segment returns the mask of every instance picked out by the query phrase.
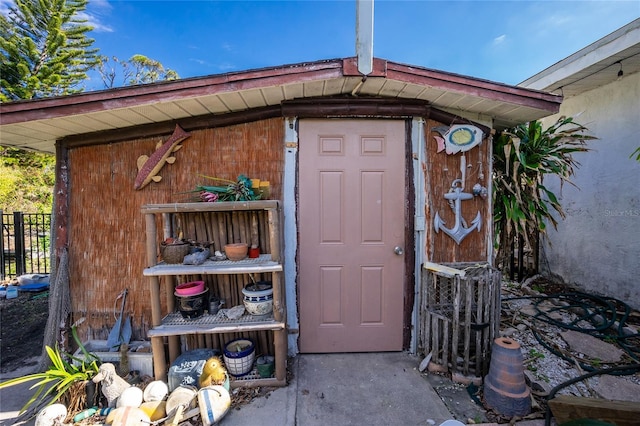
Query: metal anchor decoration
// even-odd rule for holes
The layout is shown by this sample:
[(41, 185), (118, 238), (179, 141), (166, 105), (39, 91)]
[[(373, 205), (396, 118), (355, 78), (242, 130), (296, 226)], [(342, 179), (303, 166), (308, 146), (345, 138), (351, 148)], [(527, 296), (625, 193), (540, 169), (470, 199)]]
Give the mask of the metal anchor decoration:
[(471, 227), (466, 227), (467, 225), (462, 215), (461, 208), (461, 202), (467, 200), (475, 198), (473, 194), (462, 192), (462, 179), (456, 179), (452, 182), (450, 192), (445, 194), (444, 198), (449, 200), (455, 215), (455, 222), (453, 228), (445, 228), (445, 220), (442, 220), (437, 211), (435, 216), (434, 223), (435, 232), (437, 233), (441, 230), (448, 235), (459, 245), (464, 238), (476, 228), (479, 233), (481, 229), (481, 215), (479, 211), (471, 223)]

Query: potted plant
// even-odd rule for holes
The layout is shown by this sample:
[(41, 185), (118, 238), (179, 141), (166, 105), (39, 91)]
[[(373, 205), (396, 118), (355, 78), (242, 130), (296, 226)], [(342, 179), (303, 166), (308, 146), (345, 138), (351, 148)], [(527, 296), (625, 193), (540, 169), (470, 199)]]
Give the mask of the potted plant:
[(230, 374), (236, 377), (247, 375), (252, 370), (255, 357), (255, 344), (251, 339), (240, 338), (231, 341), (226, 344), (224, 348), (223, 357), (226, 368), (229, 373)]
[(74, 325), (72, 329), (73, 338), (79, 346), (84, 356), (83, 358), (75, 357), (68, 353), (61, 351), (57, 344), (54, 348), (48, 346), (44, 347), (51, 362), (50, 367), (45, 371), (11, 379), (0, 383), (0, 389), (32, 381), (39, 381), (31, 387), (38, 389), (20, 410), (20, 415), (31, 408), (38, 409), (63, 400), (70, 413), (84, 409), (86, 394), (85, 387), (98, 372), (100, 361), (97, 356), (87, 351), (79, 339)]

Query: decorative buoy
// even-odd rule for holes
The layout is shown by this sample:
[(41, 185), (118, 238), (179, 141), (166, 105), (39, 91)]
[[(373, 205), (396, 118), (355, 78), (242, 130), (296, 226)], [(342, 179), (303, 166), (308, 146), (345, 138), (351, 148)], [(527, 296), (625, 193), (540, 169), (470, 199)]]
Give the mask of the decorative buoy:
[(489, 372), (484, 381), (484, 398), (488, 407), (506, 416), (524, 416), (529, 414), (531, 410), (530, 390), (526, 385), (524, 374), (523, 359), (519, 343), (512, 339), (504, 337), (495, 338), (492, 347), (492, 352)]
[(121, 394), (117, 401), (117, 407), (123, 407), (127, 406), (132, 407), (139, 407), (143, 402), (143, 392), (139, 387), (132, 386), (132, 387), (125, 389)]
[(204, 426), (210, 426), (217, 423), (226, 415), (229, 410), (231, 403), (230, 395), (228, 391), (225, 387), (218, 385), (214, 385), (203, 388), (198, 391), (198, 404), (201, 416), (202, 422)]
[(143, 393), (143, 398), (145, 402), (149, 402), (158, 401), (164, 400), (169, 393), (169, 389), (167, 384), (163, 381), (157, 380), (158, 381), (153, 381), (146, 386)]
[(105, 422), (114, 426), (140, 426), (144, 424), (149, 424), (151, 421), (149, 416), (144, 411), (139, 408), (133, 407), (120, 407), (110, 412)]
[(49, 426), (54, 424), (57, 422), (62, 424), (67, 416), (68, 412), (66, 406), (58, 403), (50, 405), (44, 408), (38, 412), (35, 422), (35, 426)]

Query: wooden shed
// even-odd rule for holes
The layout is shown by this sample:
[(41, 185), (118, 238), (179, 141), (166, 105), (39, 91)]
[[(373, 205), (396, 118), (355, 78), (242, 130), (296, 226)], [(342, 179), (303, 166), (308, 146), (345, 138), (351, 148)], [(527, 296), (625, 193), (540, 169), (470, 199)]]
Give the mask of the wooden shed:
[[(283, 381), (282, 353), (314, 352), (424, 351), (423, 331), (436, 325), (425, 321), (426, 298), (436, 295), (440, 279), (429, 280), (424, 264), (492, 263), (491, 172), (492, 136), (496, 130), (557, 113), (561, 96), (375, 58), (372, 72), (365, 77), (358, 72), (355, 58), (344, 58), (120, 88), (63, 97), (1, 104), (0, 144), (55, 153), (58, 162), (55, 195), (55, 238), (57, 261), (68, 255), (70, 310), (68, 324), (85, 317), (78, 330), (84, 340), (106, 339), (114, 323), (118, 295), (128, 289), (126, 311), (132, 320), (132, 339), (145, 340), (154, 335), (154, 362), (157, 375), (165, 375), (167, 366), (184, 348), (203, 347), (221, 348), (231, 337), (252, 337), (262, 352), (280, 355), (276, 380)], [(274, 289), (274, 324), (223, 328), (213, 331), (183, 324), (181, 334), (157, 332), (161, 317), (174, 310), (173, 285), (191, 279), (205, 279), (209, 290), (227, 300), (226, 308), (242, 304), (241, 288), (251, 279), (268, 279), (267, 274), (277, 274), (278, 290)], [(260, 247), (278, 267), (234, 270), (231, 278), (219, 272), (157, 273), (153, 268), (158, 258), (158, 241), (182, 231), (186, 237), (212, 241), (216, 251), (226, 242), (248, 242), (254, 225)], [(234, 180), (240, 175), (269, 182), (268, 200), (217, 209), (210, 203), (191, 203), (197, 185), (211, 183), (203, 175)], [(177, 126), (189, 134), (157, 174), (163, 178), (135, 190), (139, 156), (150, 156), (176, 132)], [(196, 213), (191, 220), (179, 214)]]

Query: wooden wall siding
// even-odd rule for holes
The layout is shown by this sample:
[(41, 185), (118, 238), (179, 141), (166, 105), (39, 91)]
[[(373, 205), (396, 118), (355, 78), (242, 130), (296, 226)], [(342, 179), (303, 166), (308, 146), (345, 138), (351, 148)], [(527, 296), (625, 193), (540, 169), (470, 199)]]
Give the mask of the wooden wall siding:
[[(471, 193), (475, 182), (488, 188), (489, 172), (489, 140), (486, 136), (483, 142), (465, 153), (460, 153), (449, 155), (444, 152), (437, 153), (437, 145), (432, 128), (444, 124), (433, 120), (427, 120), (425, 124), (426, 151), (425, 178), (426, 203), (425, 208), (427, 242), (426, 243), (426, 260), (439, 263), (448, 262), (470, 262), (487, 260), (487, 222), (489, 211), (489, 200), (478, 197), (462, 202), (462, 214), (469, 227), (479, 210), (482, 218), (482, 223), (480, 233), (475, 230), (463, 239), (459, 245), (450, 237), (441, 230), (436, 234), (433, 226), (436, 211), (446, 223), (445, 227), (450, 228), (454, 226), (455, 216), (444, 195), (450, 190), (453, 180), (461, 178), (460, 164), (462, 155), (466, 156), (467, 165), (464, 192)], [(484, 179), (479, 181), (480, 163), (482, 163)]]
[[(129, 291), (125, 310), (133, 319), (133, 339), (145, 339), (151, 318), (149, 299), (148, 279), (141, 275), (146, 266), (145, 245), (145, 221), (140, 209), (143, 204), (185, 202), (194, 194), (184, 194), (205, 182), (198, 173), (235, 180), (239, 174), (270, 181), (270, 199), (281, 199), (284, 147), (284, 126), (282, 117), (233, 126), (195, 131), (183, 143), (182, 149), (175, 153), (176, 163), (164, 165), (160, 173), (162, 180), (158, 183), (153, 182), (137, 192), (132, 188), (137, 172), (137, 158), (141, 155), (151, 155), (158, 142), (164, 142), (169, 136), (140, 139), (125, 142), (74, 148), (69, 150), (69, 249), (70, 287), (72, 303), (72, 322), (84, 317), (85, 321), (79, 328), (80, 338), (105, 340), (115, 322), (114, 313), (120, 311), (120, 301), (116, 302), (117, 295), (126, 287)], [(160, 300), (167, 300), (163, 293)]]

